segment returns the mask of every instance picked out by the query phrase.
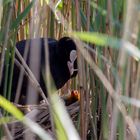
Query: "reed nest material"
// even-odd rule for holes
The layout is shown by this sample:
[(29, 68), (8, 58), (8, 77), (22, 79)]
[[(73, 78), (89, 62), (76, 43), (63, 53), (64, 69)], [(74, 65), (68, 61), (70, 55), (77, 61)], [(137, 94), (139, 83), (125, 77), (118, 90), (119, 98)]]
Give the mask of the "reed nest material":
[[(39, 105), (30, 105), (24, 106), (16, 104), (16, 105), (21, 111), (25, 113), (25, 117), (26, 117), (37, 123), (41, 126), (53, 137), (55, 136), (52, 131), (51, 126), (50, 119), (50, 115), (48, 105), (45, 103), (43, 103)], [(8, 126), (14, 139), (15, 140), (20, 140), (24, 139), (24, 136), (30, 133), (32, 135), (34, 135), (34, 136), (36, 140), (39, 138), (30, 132), (30, 130), (26, 127), (19, 121), (13, 121), (9, 123), (8, 122)], [(77, 120), (79, 112), (80, 107), (79, 102), (80, 101), (77, 101), (67, 106), (66, 107), (66, 108), (68, 112), (71, 117), (71, 118), (75, 125), (77, 122)]]

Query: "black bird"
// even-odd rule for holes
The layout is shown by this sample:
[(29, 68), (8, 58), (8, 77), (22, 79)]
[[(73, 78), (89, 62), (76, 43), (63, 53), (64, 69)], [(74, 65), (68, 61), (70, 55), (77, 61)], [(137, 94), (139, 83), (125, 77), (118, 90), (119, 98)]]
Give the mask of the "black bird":
[[(39, 59), (40, 61), (39, 82), (42, 89), (47, 96), (47, 93), (45, 84), (43, 76), (44, 76), (43, 72), (45, 69), (45, 41), (49, 42), (48, 43), (49, 57), (50, 71), (55, 84), (56, 88), (59, 89), (64, 86), (65, 83), (71, 78), (76, 76), (77, 74), (77, 61), (76, 46), (74, 42), (71, 38), (67, 37), (63, 37), (58, 41), (54, 39), (48, 38), (49, 39), (44, 38), (40, 38), (25, 40), (20, 41), (16, 43), (16, 47), (22, 56), (23, 56), (25, 48), (26, 47), (24, 46), (29, 47), (29, 51), (26, 63), (29, 65), (30, 53), (30, 48), (36, 46), (40, 48), (41, 57), (40, 59), (36, 56), (33, 55), (34, 58), (32, 59)], [(12, 89), (12, 94), (11, 101), (14, 101), (16, 90), (18, 82), (19, 74), (19, 68), (15, 63), (14, 68), (13, 76)], [(27, 86), (29, 81), (27, 77), (27, 76), (24, 75), (23, 82), (21, 90), (21, 95), (25, 95), (27, 92)], [(17, 56), (14, 57), (18, 60), (19, 60)], [(1, 91), (1, 87), (0, 89)]]

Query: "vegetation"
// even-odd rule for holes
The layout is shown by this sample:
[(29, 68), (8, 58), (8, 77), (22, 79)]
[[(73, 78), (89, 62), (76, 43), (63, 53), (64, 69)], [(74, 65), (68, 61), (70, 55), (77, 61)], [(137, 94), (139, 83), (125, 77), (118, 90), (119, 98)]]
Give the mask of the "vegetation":
[[(64, 139), (81, 140), (90, 139), (108, 140), (140, 139), (140, 133), (139, 110), (140, 104), (139, 97), (140, 90), (139, 86), (140, 82), (140, 66), (139, 62), (140, 58), (140, 51), (139, 49), (140, 43), (139, 39), (140, 35), (139, 30), (140, 8), (140, 4), (138, 0), (73, 0), (53, 0), (55, 1), (43, 0), (38, 1), (36, 0), (0, 0), (0, 81), (1, 81), (4, 62), (5, 61), (6, 68), (4, 77), (4, 93), (2, 93), (8, 100), (11, 95), (12, 76), (14, 64), (14, 56), (16, 52), (15, 47), (14, 48), (16, 41), (29, 38), (44, 37), (49, 37), (57, 39), (61, 38), (63, 36), (71, 36), (75, 41), (77, 46), (78, 62), (78, 76), (70, 82), (69, 82), (65, 88), (60, 91), (63, 93), (67, 93), (69, 89), (77, 89), (80, 93), (80, 109), (77, 120), (77, 123), (72, 122), (62, 102), (57, 102), (59, 98), (58, 94), (54, 93), (54, 88), (50, 82), (50, 75), (48, 72), (46, 75), (47, 82), (46, 83), (50, 93), (49, 104), (50, 112), (52, 129), (56, 138), (61, 140)], [(11, 115), (16, 119), (19, 120), (42, 139), (53, 139), (48, 132), (44, 131), (38, 124), (28, 119), (11, 103), (1, 96), (0, 97), (0, 105), (3, 109), (0, 113), (0, 130), (1, 139), (5, 136), (9, 139), (13, 139), (13, 138), (6, 124), (14, 120)], [(11, 54), (9, 57), (9, 51)]]

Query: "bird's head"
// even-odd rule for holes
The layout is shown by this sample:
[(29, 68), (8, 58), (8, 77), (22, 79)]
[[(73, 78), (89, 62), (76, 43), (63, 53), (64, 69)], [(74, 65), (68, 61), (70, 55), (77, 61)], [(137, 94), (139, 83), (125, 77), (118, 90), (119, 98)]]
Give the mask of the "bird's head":
[(78, 71), (77, 62), (77, 55), (76, 46), (75, 42), (70, 38), (68, 37), (64, 37), (60, 39), (58, 43), (60, 57), (62, 61), (63, 60), (64, 63), (66, 64), (69, 71), (70, 77), (74, 77), (76, 76)]

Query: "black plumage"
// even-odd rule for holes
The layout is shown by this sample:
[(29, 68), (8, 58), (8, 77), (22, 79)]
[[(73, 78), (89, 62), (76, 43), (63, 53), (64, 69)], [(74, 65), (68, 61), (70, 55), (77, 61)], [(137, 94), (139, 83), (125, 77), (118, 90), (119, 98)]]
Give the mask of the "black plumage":
[[(29, 47), (29, 50), (27, 60), (26, 62), (28, 66), (29, 65), (30, 53), (30, 48), (32, 47), (36, 47), (34, 46), (40, 47), (41, 51), (40, 49), (41, 56), (40, 59), (37, 57), (39, 56), (32, 56), (34, 57), (33, 59), (39, 59), (40, 62), (39, 75), (39, 82), (43, 91), (47, 95), (46, 87), (45, 84), (43, 76), (45, 75), (45, 41), (49, 42), (48, 43), (49, 57), (50, 71), (56, 87), (56, 89), (58, 89), (62, 88), (67, 81), (71, 78), (76, 76), (77, 72), (77, 59), (74, 59), (74, 62), (70, 62), (73, 61), (70, 55), (72, 51), (72, 56), (77, 57), (74, 55), (76, 50), (76, 46), (74, 42), (71, 38), (67, 37), (63, 37), (58, 41), (54, 39), (48, 38), (49, 39), (43, 38), (39, 38), (27, 40), (23, 40), (16, 43), (16, 47), (22, 56), (23, 56), (25, 47)], [(15, 65), (14, 64), (14, 69), (12, 87), (12, 96), (11, 100), (14, 101), (16, 90), (18, 82), (19, 74), (19, 67)], [(21, 90), (21, 95), (25, 95), (27, 92), (27, 87), (29, 80), (26, 79), (28, 79), (24, 74), (23, 82)], [(68, 66), (68, 62), (71, 64), (71, 67), (70, 67)], [(14, 57), (18, 60), (19, 60), (17, 56)], [(72, 71), (71, 73), (71, 68), (72, 67)]]

